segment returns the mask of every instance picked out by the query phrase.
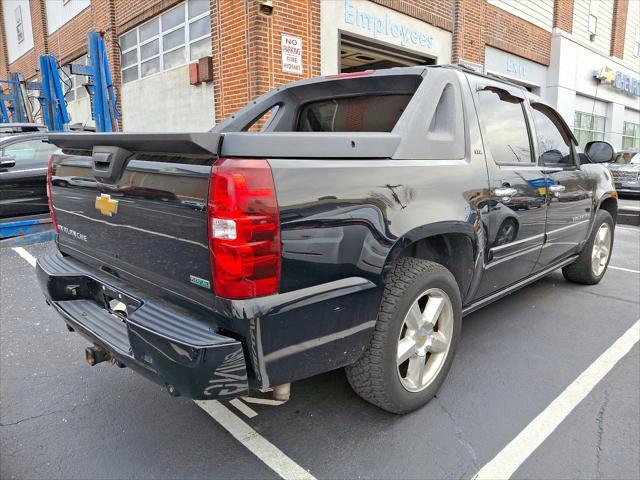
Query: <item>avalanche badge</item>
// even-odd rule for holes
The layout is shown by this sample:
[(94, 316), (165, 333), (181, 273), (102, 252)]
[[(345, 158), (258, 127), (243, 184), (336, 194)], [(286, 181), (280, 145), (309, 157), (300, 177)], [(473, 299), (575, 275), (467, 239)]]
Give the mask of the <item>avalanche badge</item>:
[(118, 207), (118, 200), (112, 200), (109, 194), (102, 194), (96, 198), (95, 203), (95, 208), (100, 211), (101, 214), (110, 217), (117, 213)]

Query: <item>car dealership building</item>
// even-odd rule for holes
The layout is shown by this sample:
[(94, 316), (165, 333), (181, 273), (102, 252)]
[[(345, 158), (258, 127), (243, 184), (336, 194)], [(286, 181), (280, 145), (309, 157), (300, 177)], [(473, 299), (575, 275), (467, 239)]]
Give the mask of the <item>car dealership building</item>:
[[(86, 61), (86, 33), (92, 29), (104, 32), (121, 114), (120, 129), (127, 131), (204, 131), (264, 92), (285, 83), (308, 77), (401, 66), (458, 63), (509, 79), (540, 95), (557, 107), (583, 144), (592, 139), (606, 139), (619, 149), (640, 147), (640, 1), (632, 0), (179, 0), (0, 0), (0, 79), (8, 78), (8, 72), (20, 72), (25, 80), (37, 80), (38, 56), (52, 52), (62, 65)], [(86, 78), (70, 74), (65, 67), (62, 77), (68, 91), (66, 96), (73, 122), (91, 124), (89, 99), (83, 86)]]

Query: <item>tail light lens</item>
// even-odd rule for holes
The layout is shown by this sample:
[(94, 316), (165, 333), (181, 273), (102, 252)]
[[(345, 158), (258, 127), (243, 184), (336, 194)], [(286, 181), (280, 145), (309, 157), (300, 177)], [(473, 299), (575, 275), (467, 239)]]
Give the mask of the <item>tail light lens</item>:
[(47, 176), (47, 194), (50, 214), (55, 231), (58, 233), (59, 229), (58, 225), (52, 197), (52, 183), (53, 165), (53, 161), (56, 155), (51, 155), (48, 165)]
[(214, 291), (218, 296), (236, 299), (250, 298), (278, 293), (280, 271), (280, 230), (278, 209), (271, 169), (267, 161), (263, 159), (250, 159), (220, 158), (212, 168), (209, 187), (208, 214), (209, 242)]

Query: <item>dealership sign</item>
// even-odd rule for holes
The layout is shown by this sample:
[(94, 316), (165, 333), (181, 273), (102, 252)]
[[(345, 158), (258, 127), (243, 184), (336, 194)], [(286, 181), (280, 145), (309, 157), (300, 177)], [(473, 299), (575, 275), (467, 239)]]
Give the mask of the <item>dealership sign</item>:
[(610, 85), (615, 89), (621, 92), (636, 96), (640, 96), (640, 79), (623, 73), (619, 71), (615, 71), (607, 66), (596, 71), (594, 75), (597, 80), (602, 84)]
[(344, 7), (344, 21), (346, 24), (353, 25), (370, 32), (374, 38), (378, 39), (385, 38), (391, 38), (400, 41), (401, 45), (405, 47), (419, 46), (431, 49), (434, 43), (432, 35), (422, 31), (415, 30), (404, 24), (395, 20), (389, 13), (385, 13), (383, 17), (370, 13), (363, 9), (359, 9), (352, 0), (345, 0)]

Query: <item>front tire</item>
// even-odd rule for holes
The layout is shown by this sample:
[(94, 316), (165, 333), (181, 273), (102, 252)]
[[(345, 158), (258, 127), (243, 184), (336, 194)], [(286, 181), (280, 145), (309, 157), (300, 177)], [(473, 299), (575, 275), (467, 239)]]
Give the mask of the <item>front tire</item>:
[(562, 271), (565, 278), (569, 281), (580, 284), (591, 285), (599, 283), (603, 277), (607, 269), (609, 262), (613, 245), (614, 235), (614, 224), (612, 216), (605, 210), (601, 209), (597, 211), (593, 229), (591, 234), (584, 246), (577, 260), (569, 265), (563, 267)]
[(347, 378), (354, 391), (365, 400), (391, 413), (407, 413), (427, 403), (437, 392), (449, 371), (461, 332), (461, 300), (458, 286), (452, 274), (440, 264), (415, 258), (406, 257), (398, 260), (393, 266), (388, 278), (374, 331), (369, 345), (359, 360), (346, 368)]

